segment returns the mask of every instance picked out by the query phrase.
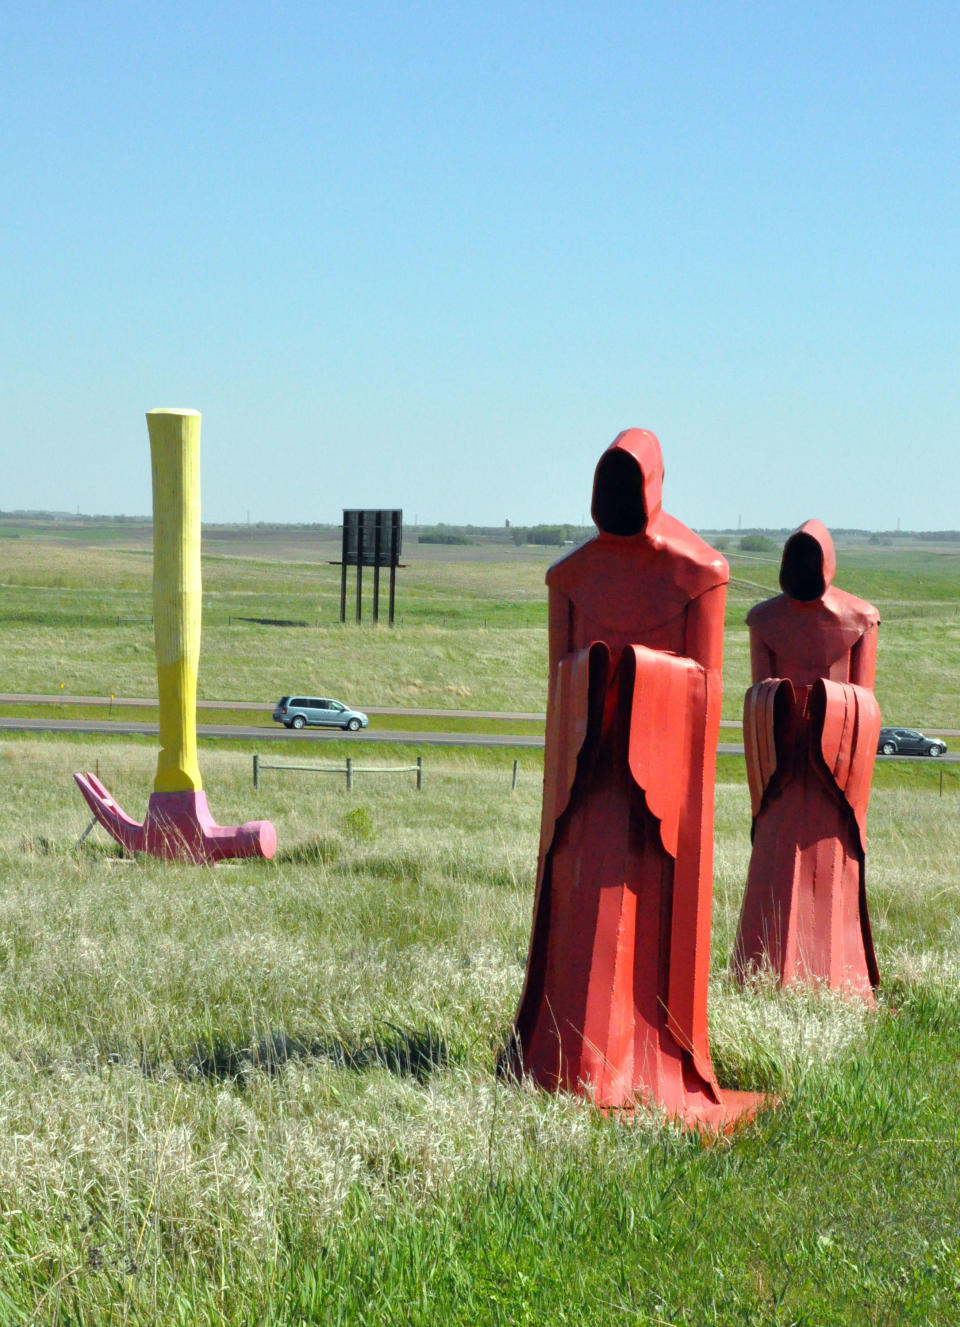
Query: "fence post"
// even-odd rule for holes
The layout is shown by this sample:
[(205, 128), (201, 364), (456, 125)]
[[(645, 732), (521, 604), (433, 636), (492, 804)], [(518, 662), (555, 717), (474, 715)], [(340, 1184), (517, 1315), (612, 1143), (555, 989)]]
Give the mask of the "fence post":
[(423, 760), (422, 756), (417, 756), (416, 786), (418, 791), (422, 791), (423, 781)]
[(258, 754), (254, 753), (253, 758), (253, 786), (255, 790), (259, 790), (259, 758)]
[(516, 791), (518, 779), (518, 773), (519, 763), (518, 759), (514, 759), (512, 773), (512, 790)]
[(943, 794), (943, 769), (941, 766), (939, 773), (939, 794), (941, 798)]
[(352, 790), (353, 782), (352, 759), (349, 757), (346, 758), (346, 787), (348, 791)]

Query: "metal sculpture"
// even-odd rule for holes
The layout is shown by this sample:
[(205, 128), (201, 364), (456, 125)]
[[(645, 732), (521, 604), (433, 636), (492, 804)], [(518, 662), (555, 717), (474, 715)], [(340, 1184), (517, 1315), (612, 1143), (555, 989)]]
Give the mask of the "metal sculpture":
[(532, 932), (525, 984), (502, 1071), (528, 1075), (543, 1088), (581, 1093), (605, 1109), (628, 1110), (641, 1102), (660, 1108), (692, 1127), (717, 1130), (756, 1110), (760, 1097), (720, 1090), (712, 1067), (707, 1039), (707, 986), (710, 947), (714, 768), (720, 716), (721, 666), (727, 563), (714, 549), (661, 509), (662, 457), (654, 434), (631, 429), (619, 435), (597, 463), (591, 511), (599, 533), (548, 570), (550, 672), (540, 850)]
[(146, 413), (152, 457), (154, 556), (153, 596), (157, 663), (160, 755), (154, 786), (143, 825), (129, 817), (93, 773), (76, 773), (74, 777), (98, 822), (128, 851), (142, 851), (156, 856), (205, 863), (237, 857), (272, 857), (276, 849), (276, 833), (270, 821), (255, 821), (236, 827), (219, 827), (212, 818), (202, 786), (197, 756), (196, 699), (201, 630), (200, 415), (197, 411), (161, 409)]
[(871, 1005), (878, 977), (865, 891), (865, 822), (881, 719), (873, 692), (879, 615), (871, 604), (831, 586), (837, 563), (831, 536), (821, 522), (811, 519), (792, 534), (784, 546), (780, 575), (783, 593), (754, 607), (748, 615), (753, 685), (745, 695), (744, 740), (753, 816), (753, 848), (734, 952), (734, 969), (741, 976), (754, 969), (769, 967), (784, 985), (806, 978), (859, 994)]

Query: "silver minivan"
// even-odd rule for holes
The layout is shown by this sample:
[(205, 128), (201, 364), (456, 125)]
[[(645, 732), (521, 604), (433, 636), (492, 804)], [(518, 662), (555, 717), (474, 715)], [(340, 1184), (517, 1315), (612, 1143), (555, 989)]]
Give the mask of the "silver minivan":
[(273, 721), (283, 723), (285, 727), (299, 730), (307, 726), (337, 727), (344, 730), (355, 731), (369, 726), (369, 720), (367, 714), (351, 709), (338, 700), (305, 696), (283, 696), (277, 703), (272, 715)]

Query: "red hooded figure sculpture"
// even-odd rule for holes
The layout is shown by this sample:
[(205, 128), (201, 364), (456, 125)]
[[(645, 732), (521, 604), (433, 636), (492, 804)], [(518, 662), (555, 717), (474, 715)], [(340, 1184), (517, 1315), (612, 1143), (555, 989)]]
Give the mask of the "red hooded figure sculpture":
[(753, 814), (753, 849), (734, 953), (734, 967), (741, 975), (756, 967), (770, 967), (784, 984), (806, 978), (860, 994), (871, 1004), (878, 976), (865, 895), (865, 821), (881, 717), (873, 694), (879, 614), (872, 605), (831, 586), (837, 563), (831, 537), (820, 521), (810, 520), (793, 533), (784, 546), (780, 577), (783, 594), (755, 606), (748, 615), (753, 685), (745, 697), (744, 738)]
[(727, 568), (724, 558), (661, 508), (663, 465), (658, 441), (650, 431), (630, 430), (619, 435), (596, 466), (592, 512), (599, 534), (555, 563), (548, 572), (550, 672), (540, 853), (527, 973), (507, 1062), (512, 1072), (528, 1075), (545, 1088), (583, 1093), (603, 1108), (630, 1108), (641, 1102), (660, 1107), (691, 1125), (715, 1130), (757, 1107), (757, 1096), (720, 1091), (713, 1073), (707, 1039), (707, 1000), (712, 892), (713, 786), (720, 711), (720, 675)]

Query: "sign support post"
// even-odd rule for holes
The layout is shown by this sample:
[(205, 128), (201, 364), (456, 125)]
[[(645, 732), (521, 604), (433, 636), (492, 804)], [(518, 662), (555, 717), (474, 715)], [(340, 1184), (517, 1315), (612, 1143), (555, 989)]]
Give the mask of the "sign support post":
[(373, 623), (378, 624), (380, 615), (380, 572), (383, 567), (389, 568), (389, 625), (393, 627), (395, 618), (396, 570), (400, 563), (402, 536), (402, 509), (373, 510), (344, 509), (341, 567), (340, 610), (340, 623), (346, 622), (347, 582), (347, 567), (356, 567), (355, 611), (357, 624), (362, 623), (362, 576), (365, 565), (373, 568)]

